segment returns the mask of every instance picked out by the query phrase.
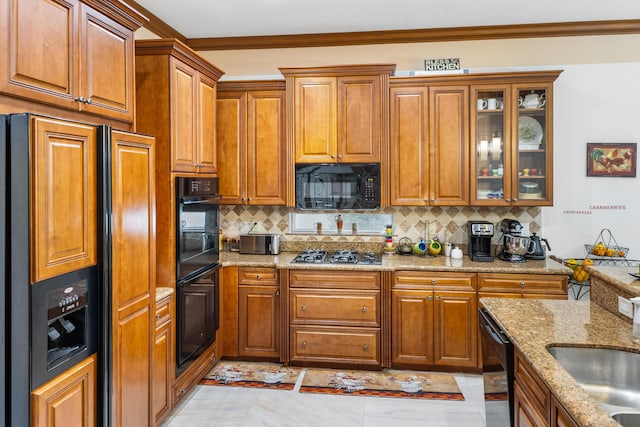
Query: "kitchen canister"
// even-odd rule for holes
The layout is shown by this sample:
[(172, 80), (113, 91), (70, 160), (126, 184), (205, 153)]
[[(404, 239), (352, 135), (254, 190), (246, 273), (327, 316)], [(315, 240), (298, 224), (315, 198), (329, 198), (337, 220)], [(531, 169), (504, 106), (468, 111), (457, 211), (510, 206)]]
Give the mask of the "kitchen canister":
[(457, 246), (455, 246), (451, 251), (451, 258), (454, 259), (462, 259), (463, 257), (463, 253), (461, 249)]

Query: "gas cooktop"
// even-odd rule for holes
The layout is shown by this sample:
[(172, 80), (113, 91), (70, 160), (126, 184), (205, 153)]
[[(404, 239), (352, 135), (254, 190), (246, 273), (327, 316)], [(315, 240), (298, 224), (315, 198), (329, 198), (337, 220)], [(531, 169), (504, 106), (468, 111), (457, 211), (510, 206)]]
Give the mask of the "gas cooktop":
[(382, 264), (382, 256), (373, 252), (361, 252), (354, 250), (337, 250), (330, 254), (328, 251), (319, 249), (306, 249), (295, 257), (291, 262), (306, 264), (352, 264), (375, 265)]

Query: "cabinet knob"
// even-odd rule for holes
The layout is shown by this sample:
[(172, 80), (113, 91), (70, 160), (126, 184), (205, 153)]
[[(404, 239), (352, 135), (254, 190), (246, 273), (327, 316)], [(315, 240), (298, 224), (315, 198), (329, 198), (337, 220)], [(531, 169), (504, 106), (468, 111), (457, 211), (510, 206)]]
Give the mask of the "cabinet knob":
[(435, 200), (437, 199), (433, 198), (432, 197), (431, 202), (435, 202)]
[(428, 296), (428, 300), (430, 301), (434, 298), (431, 296), (432, 295)]
[(88, 104), (92, 104), (92, 99), (90, 98), (86, 98), (84, 102)]
[(365, 306), (363, 306), (361, 311), (364, 313), (367, 311), (367, 307)]
[(156, 314), (155, 318), (156, 316), (156, 319), (160, 319), (161, 317), (161, 315), (160, 314)]
[(341, 155), (336, 156), (339, 158), (337, 159), (340, 159), (344, 156)]
[(275, 296), (279, 296), (280, 294), (279, 288), (277, 291), (276, 289)]
[(330, 155), (331, 158), (334, 159), (337, 157), (334, 155)]
[(368, 349), (368, 345), (366, 344), (365, 343), (362, 347), (364, 351), (367, 351)]
[(440, 299), (440, 296), (436, 296), (435, 299), (437, 301), (441, 300)]
[(508, 201), (506, 202), (510, 202), (512, 200), (508, 198), (504, 200)]
[(307, 347), (307, 342), (305, 341), (304, 340), (301, 344), (301, 346), (303, 349)]
[(256, 275), (257, 280), (261, 280), (261, 275), (259, 274)]
[(525, 282), (523, 281), (521, 281), (520, 284), (521, 287), (525, 287)]
[(519, 200), (516, 198), (515, 198), (511, 201), (516, 202)]
[(435, 285), (436, 284), (436, 280), (434, 279), (432, 279), (431, 282), (432, 285)]
[(301, 311), (306, 311), (306, 305), (303, 304), (301, 307)]

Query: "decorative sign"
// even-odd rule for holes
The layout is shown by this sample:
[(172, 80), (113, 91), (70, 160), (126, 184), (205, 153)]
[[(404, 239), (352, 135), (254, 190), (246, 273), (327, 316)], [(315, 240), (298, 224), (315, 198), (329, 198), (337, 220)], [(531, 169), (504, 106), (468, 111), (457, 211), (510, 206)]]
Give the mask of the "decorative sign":
[(425, 60), (425, 71), (447, 71), (460, 70), (460, 58), (445, 58), (443, 59), (429, 59)]
[(636, 177), (636, 143), (587, 143), (587, 176), (604, 177)]

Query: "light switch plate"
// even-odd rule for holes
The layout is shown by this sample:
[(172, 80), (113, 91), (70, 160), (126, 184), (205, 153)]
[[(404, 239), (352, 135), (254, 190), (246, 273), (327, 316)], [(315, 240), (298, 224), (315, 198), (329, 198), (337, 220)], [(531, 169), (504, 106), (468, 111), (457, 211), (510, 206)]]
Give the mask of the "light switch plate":
[(622, 314), (630, 318), (633, 318), (633, 305), (630, 301), (630, 300), (625, 298), (621, 296), (618, 296), (618, 311)]

